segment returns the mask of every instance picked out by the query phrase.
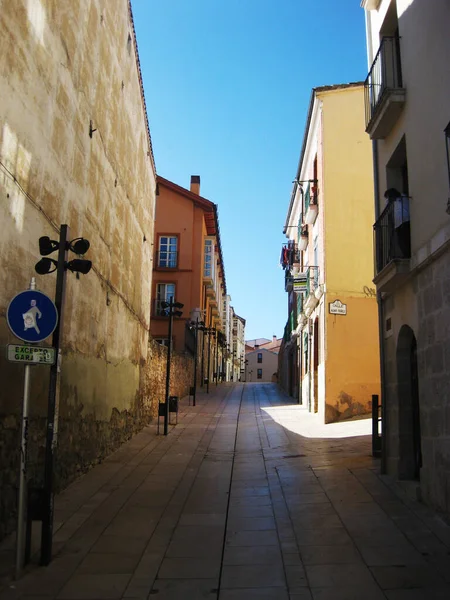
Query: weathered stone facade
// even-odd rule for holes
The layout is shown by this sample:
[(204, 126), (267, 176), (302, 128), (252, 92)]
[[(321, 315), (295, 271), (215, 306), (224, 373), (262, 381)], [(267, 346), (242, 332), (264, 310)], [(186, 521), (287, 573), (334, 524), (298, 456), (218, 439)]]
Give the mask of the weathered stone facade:
[(449, 511), (450, 505), (450, 251), (446, 251), (429, 266), (418, 274), (418, 288), (417, 292), (419, 313), (418, 356), (419, 389), (423, 463), (421, 471), (421, 490), (425, 499), (440, 510)]
[[(156, 176), (145, 108), (131, 10), (128, 0), (16, 0), (0, 2), (0, 221), (3, 227), (0, 242), (0, 379), (2, 383), (0, 407), (0, 537), (11, 528), (16, 490), (23, 369), (5, 360), (5, 345), (15, 341), (5, 322), (6, 307), (14, 294), (29, 287), (30, 277), (36, 275), (37, 288), (54, 297), (55, 275), (37, 276), (33, 267), (39, 258), (38, 239), (45, 234), (57, 240), (60, 223), (69, 224), (72, 238), (83, 236), (92, 243), (87, 257), (94, 261), (90, 274), (79, 278), (68, 272), (63, 332), (58, 461), (59, 485), (63, 485), (111, 451), (149, 420), (152, 414), (152, 399), (143, 395), (148, 346)], [(46, 414), (48, 369), (38, 366), (32, 373), (31, 402), (30, 476), (40, 477), (43, 452), (43, 428)]]

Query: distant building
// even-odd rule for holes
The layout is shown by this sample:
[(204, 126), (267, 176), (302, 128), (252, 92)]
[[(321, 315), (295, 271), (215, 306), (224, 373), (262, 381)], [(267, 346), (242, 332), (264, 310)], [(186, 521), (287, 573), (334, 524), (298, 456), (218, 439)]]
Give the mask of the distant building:
[(255, 346), (254, 350), (245, 353), (246, 362), (244, 375), (247, 382), (277, 382), (278, 360), (277, 352), (261, 347)]
[(217, 331), (225, 338), (224, 301), (226, 286), (216, 203), (200, 196), (200, 176), (192, 176), (189, 190), (182, 187), (158, 175), (159, 196), (157, 196), (155, 225), (155, 251), (153, 261), (152, 309), (151, 326), (151, 336), (165, 346), (168, 341), (168, 320), (163, 303), (172, 298), (184, 304), (182, 317), (174, 317), (172, 342), (174, 349), (180, 352), (194, 349), (193, 331), (186, 326), (194, 310), (196, 315), (212, 333), (198, 332), (198, 375), (202, 382), (206, 377), (212, 382), (222, 363), (223, 345), (220, 341)]

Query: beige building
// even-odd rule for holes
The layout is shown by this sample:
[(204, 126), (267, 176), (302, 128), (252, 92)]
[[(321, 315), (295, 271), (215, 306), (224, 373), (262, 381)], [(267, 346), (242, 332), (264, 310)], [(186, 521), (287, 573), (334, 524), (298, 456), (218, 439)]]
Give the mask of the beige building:
[[(57, 469), (58, 486), (72, 479), (108, 453), (146, 422), (148, 407), (142, 393), (142, 375), (147, 356), (150, 307), (156, 176), (129, 0), (74, 0), (63, 2), (10, 0), (1, 2), (0, 21), (0, 221), (3, 229), (0, 239), (0, 379), (2, 383), (0, 410), (2, 445), (0, 472), (0, 514), (6, 516), (0, 524), (0, 537), (13, 526), (19, 458), (19, 435), (23, 374), (23, 366), (5, 361), (5, 345), (17, 341), (9, 330), (5, 318), (6, 307), (15, 294), (28, 288), (33, 275), (39, 289), (54, 298), (55, 275), (37, 275), (33, 266), (40, 259), (38, 241), (42, 235), (58, 240), (60, 224), (69, 224), (72, 239), (83, 236), (91, 242), (87, 257), (94, 263), (90, 274), (78, 277), (68, 272), (62, 346), (61, 387)], [(40, 482), (45, 441), (43, 426), (47, 412), (48, 369), (40, 367), (32, 371), (32, 396), (29, 476)]]
[(245, 357), (245, 372), (244, 377), (247, 382), (277, 382), (278, 360), (278, 354), (276, 350), (272, 350), (256, 345), (254, 349), (246, 352)]
[(450, 512), (450, 353), (449, 348), (450, 326), (450, 227), (449, 184), (450, 106), (449, 36), (450, 4), (439, 0), (363, 0), (361, 6), (365, 9), (369, 71), (365, 84), (366, 100), (366, 130), (373, 144), (375, 183), (375, 275), (381, 332), (383, 427), (383, 468), (400, 479), (415, 480), (425, 501), (443, 511)]

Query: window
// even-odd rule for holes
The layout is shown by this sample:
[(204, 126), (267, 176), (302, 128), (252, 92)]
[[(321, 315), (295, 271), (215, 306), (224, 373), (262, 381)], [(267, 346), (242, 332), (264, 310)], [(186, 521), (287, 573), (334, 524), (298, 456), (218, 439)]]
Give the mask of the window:
[(161, 345), (164, 346), (168, 347), (169, 342), (168, 338), (155, 338), (155, 341)]
[(168, 302), (171, 298), (175, 299), (175, 284), (167, 283), (159, 283), (156, 287), (156, 293), (155, 314), (158, 316), (166, 316), (166, 310), (161, 307), (161, 302)]
[(214, 244), (212, 239), (205, 239), (204, 256), (204, 277), (210, 279), (214, 279)]
[(257, 361), (258, 363), (262, 363), (262, 353), (258, 353), (257, 356)]
[(257, 369), (257, 379), (262, 379), (262, 369)]
[(158, 258), (157, 263), (158, 267), (167, 268), (177, 268), (177, 246), (178, 238), (175, 236), (161, 236), (159, 239), (159, 247)]

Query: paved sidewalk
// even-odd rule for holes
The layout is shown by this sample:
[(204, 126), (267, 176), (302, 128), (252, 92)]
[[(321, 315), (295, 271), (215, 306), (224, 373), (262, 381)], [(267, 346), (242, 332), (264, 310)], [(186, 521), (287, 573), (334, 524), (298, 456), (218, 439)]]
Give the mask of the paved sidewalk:
[(409, 600), (450, 598), (450, 528), (428, 509), (402, 495), (402, 489), (378, 473), (378, 462), (371, 459), (370, 419), (325, 426), (317, 424), (317, 419), (282, 394), (274, 384), (247, 384), (212, 386), (210, 395), (200, 394), (195, 409), (183, 399), (178, 426), (166, 437), (156, 435), (156, 426), (150, 426), (58, 496), (56, 504), (55, 558), (46, 569), (31, 565), (25, 577), (0, 591), (0, 600), (20, 599), (95, 600), (109, 599), (210, 600)]

